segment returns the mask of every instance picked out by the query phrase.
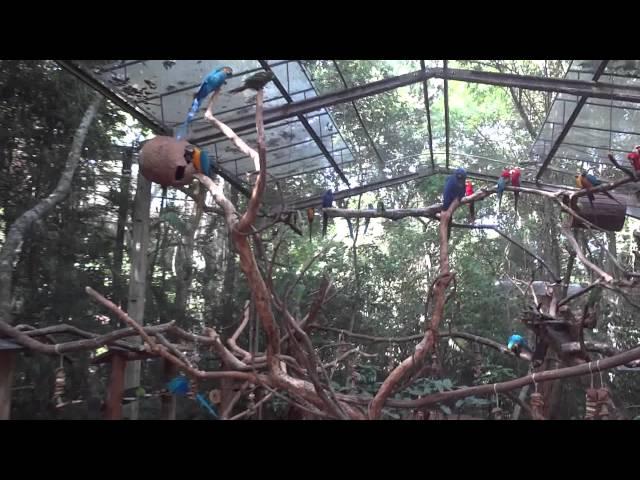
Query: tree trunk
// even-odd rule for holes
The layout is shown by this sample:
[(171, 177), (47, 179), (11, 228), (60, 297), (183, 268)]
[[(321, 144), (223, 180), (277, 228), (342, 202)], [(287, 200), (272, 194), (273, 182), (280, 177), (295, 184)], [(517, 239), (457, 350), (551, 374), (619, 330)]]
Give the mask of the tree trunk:
[[(236, 260), (236, 256), (233, 251), (231, 238), (227, 236), (228, 240), (227, 242), (226, 257), (222, 297), (222, 315), (220, 328), (222, 332), (232, 324), (233, 320), (233, 303), (238, 267)], [(233, 189), (229, 192), (229, 199), (234, 206), (237, 206), (239, 195), (237, 190)]]
[[(139, 170), (138, 175), (136, 196), (134, 201), (133, 224), (133, 239), (131, 253), (131, 262), (127, 314), (140, 325), (144, 325), (144, 315), (148, 260), (147, 253), (149, 242), (149, 229), (151, 194), (151, 184)], [(125, 389), (136, 387), (140, 385), (141, 373), (141, 362), (137, 360), (128, 362), (125, 374)], [(124, 416), (135, 421), (138, 417), (138, 402), (133, 402), (124, 406)], [(140, 338), (136, 337), (136, 341), (140, 342)]]
[(125, 228), (129, 206), (129, 192), (131, 176), (131, 170), (133, 158), (133, 150), (131, 147), (123, 156), (122, 168), (119, 189), (117, 230), (116, 237), (116, 244), (114, 254), (113, 276), (114, 294), (114, 303), (119, 304), (123, 304), (125, 300), (125, 289), (122, 274), (122, 267), (124, 247)]

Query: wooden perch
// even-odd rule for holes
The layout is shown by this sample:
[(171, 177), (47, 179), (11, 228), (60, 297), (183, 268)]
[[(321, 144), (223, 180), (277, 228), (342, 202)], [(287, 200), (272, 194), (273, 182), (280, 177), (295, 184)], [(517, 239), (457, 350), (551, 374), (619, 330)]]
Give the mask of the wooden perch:
[(629, 363), (634, 360), (640, 359), (640, 346), (633, 349), (605, 359), (575, 366), (540, 372), (513, 380), (505, 382), (473, 387), (430, 395), (415, 400), (403, 401), (392, 400), (388, 402), (389, 406), (394, 406), (404, 408), (418, 408), (467, 397), (474, 395), (488, 395), (510, 391), (530, 384), (547, 382), (553, 380), (590, 374), (594, 372), (603, 371)]
[(449, 220), (460, 204), (456, 198), (451, 205), (448, 210), (441, 213), (440, 218), (440, 274), (434, 290), (435, 303), (430, 325), (427, 329), (423, 339), (415, 348), (415, 352), (399, 364), (383, 382), (370, 404), (368, 411), (369, 419), (378, 419), (385, 403), (396, 387), (414, 368), (421, 366), (427, 355), (432, 349), (436, 341), (437, 330), (444, 313), (444, 309), (446, 302), (446, 290), (454, 275), (449, 270), (447, 233)]

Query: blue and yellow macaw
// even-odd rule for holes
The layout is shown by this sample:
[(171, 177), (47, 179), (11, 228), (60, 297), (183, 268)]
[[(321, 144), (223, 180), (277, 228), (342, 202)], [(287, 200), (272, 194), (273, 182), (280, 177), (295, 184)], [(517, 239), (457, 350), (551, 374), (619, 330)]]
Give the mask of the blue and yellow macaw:
[(213, 160), (209, 158), (207, 152), (197, 147), (196, 147), (190, 145), (186, 147), (184, 156), (187, 163), (192, 163), (198, 172), (206, 175), (211, 177), (211, 172), (213, 165)]
[[(466, 170), (463, 168), (459, 168), (455, 170), (454, 174), (447, 177), (444, 188), (442, 211), (447, 211), (455, 199), (461, 200), (465, 196), (466, 186), (465, 188), (466, 174)], [(452, 218), (450, 218), (447, 229), (447, 241), (450, 237), (450, 235)]]
[[(579, 175), (576, 175), (576, 184), (579, 188), (587, 190), (587, 195), (589, 199), (591, 205), (593, 208), (593, 201), (595, 200), (595, 196), (591, 191), (592, 188), (603, 184), (603, 182), (595, 176), (584, 172)], [(609, 192), (605, 191), (601, 193), (603, 193), (610, 198), (620, 204)]]
[[(189, 393), (190, 387), (189, 380), (185, 376), (179, 375), (171, 380), (167, 385), (168, 390), (174, 395), (185, 396)], [(195, 398), (214, 418), (218, 419), (219, 417), (215, 409), (202, 394), (196, 392)]]
[(519, 357), (522, 350), (525, 350), (531, 353), (531, 350), (528, 345), (526, 339), (517, 333), (513, 333), (509, 338), (507, 348), (513, 352), (517, 358)]
[(178, 140), (186, 136), (188, 126), (195, 116), (204, 100), (211, 94), (220, 89), (226, 82), (226, 81), (233, 73), (232, 68), (224, 66), (226, 67), (219, 68), (209, 73), (204, 79), (193, 99), (192, 105), (188, 113), (187, 118), (181, 128), (177, 136)]

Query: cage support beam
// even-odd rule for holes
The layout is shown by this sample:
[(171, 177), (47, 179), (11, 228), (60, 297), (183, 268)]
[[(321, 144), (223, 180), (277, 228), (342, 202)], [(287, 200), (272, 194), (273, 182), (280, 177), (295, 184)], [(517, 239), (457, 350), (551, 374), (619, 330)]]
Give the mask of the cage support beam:
[(77, 65), (73, 61), (65, 60), (54, 60), (59, 66), (101, 94), (128, 113), (143, 124), (154, 131), (154, 133), (165, 135), (169, 135), (171, 130), (167, 127), (162, 125), (122, 98), (115, 92), (102, 84), (99, 80), (89, 73), (83, 68)]
[[(264, 110), (264, 123), (268, 124), (343, 103), (378, 94), (433, 78), (445, 78), (449, 80), (542, 91), (558, 92), (578, 96), (582, 96), (635, 103), (640, 103), (640, 87), (582, 80), (573, 80), (502, 73), (455, 69), (431, 68), (393, 77), (296, 102)], [(239, 132), (254, 128), (254, 114), (252, 113), (238, 118), (227, 123), (234, 131)], [(202, 136), (198, 141), (205, 141), (222, 138), (221, 134)]]
[[(424, 79), (422, 82), (425, 108), (427, 116), (428, 141), (429, 145), (429, 149), (431, 164), (432, 168), (435, 169), (435, 164), (433, 148), (433, 142), (431, 122), (430, 106), (428, 94), (428, 80)], [(420, 65), (423, 72), (426, 71), (426, 65), (424, 60), (420, 60)]]
[[(311, 126), (303, 114), (297, 114), (298, 119), (312, 139), (313, 139), (319, 149), (332, 166), (336, 172), (347, 186), (350, 186), (348, 179), (340, 168), (330, 152), (328, 150), (320, 137)], [(281, 94), (289, 104), (293, 104), (293, 100), (286, 89), (274, 73), (274, 77), (273, 81)], [(266, 60), (258, 60), (264, 70), (268, 72), (273, 72)]]
[[(548, 153), (536, 175), (536, 181), (539, 181), (544, 172), (551, 162), (565, 138), (573, 126), (574, 123), (588, 99), (588, 96), (582, 96), (576, 105), (574, 109)], [(592, 79), (593, 82), (597, 82), (607, 66), (609, 60), (602, 60), (595, 72)]]

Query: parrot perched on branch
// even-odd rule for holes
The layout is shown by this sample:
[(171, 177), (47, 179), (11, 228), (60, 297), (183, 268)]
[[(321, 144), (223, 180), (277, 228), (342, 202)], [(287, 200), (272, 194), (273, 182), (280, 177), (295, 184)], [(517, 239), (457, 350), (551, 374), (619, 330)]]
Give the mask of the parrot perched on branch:
[[(444, 188), (442, 211), (447, 211), (455, 199), (461, 200), (465, 195), (466, 187), (465, 189), (466, 171), (464, 168), (459, 168), (455, 170), (454, 174), (447, 177)], [(450, 237), (450, 233), (452, 220), (450, 217), (447, 229), (447, 241)]]
[[(322, 208), (332, 208), (334, 199), (333, 193), (331, 189), (328, 189), (324, 194), (322, 198)], [(324, 237), (326, 234), (328, 219), (328, 215), (323, 212), (323, 231), (322, 236)]]
[(498, 207), (498, 211), (500, 210), (503, 193), (507, 184), (510, 180), (511, 176), (509, 169), (504, 169), (498, 181), (497, 186)]
[[(584, 171), (581, 175), (576, 175), (576, 183), (578, 187), (587, 190), (587, 195), (589, 199), (591, 205), (593, 208), (593, 201), (595, 200), (595, 196), (591, 191), (591, 189), (597, 186), (602, 185), (602, 181), (593, 175), (585, 173)], [(604, 191), (603, 193), (610, 198), (618, 203), (620, 203), (608, 192)]]
[(634, 169), (634, 171), (636, 175), (637, 178), (638, 174), (637, 171), (640, 171), (640, 146), (635, 146), (633, 151), (628, 154), (627, 157)]
[(530, 353), (533, 353), (527, 343), (526, 339), (520, 335), (514, 332), (509, 338), (507, 348), (513, 352), (518, 358), (522, 350), (526, 350)]
[[(365, 226), (363, 236), (366, 235), (370, 221), (370, 218), (366, 218), (365, 221)], [(368, 204), (367, 208), (369, 209), (367, 210), (374, 210), (374, 205), (372, 204)]]
[(229, 77), (233, 75), (233, 71), (230, 67), (226, 67), (219, 68), (209, 73), (204, 79), (195, 95), (186, 119), (177, 137), (178, 139), (183, 138), (186, 134), (188, 124), (192, 121), (203, 102), (208, 96), (221, 88), (226, 82)]
[[(465, 197), (467, 197), (473, 195), (474, 191), (473, 186), (470, 180), (467, 179), (465, 185)], [(474, 202), (470, 202), (469, 205), (469, 210), (472, 224), (475, 220), (475, 211)]]
[(275, 74), (272, 72), (263, 71), (265, 72), (259, 72), (245, 79), (243, 85), (229, 91), (234, 94), (241, 92), (247, 89), (252, 89), (257, 91), (263, 88), (269, 82), (276, 78)]
[(307, 218), (309, 225), (309, 231), (310, 241), (312, 241), (312, 226), (314, 218), (314, 208), (310, 207), (311, 208), (307, 208)]
[(189, 145), (185, 148), (184, 158), (187, 163), (192, 163), (198, 172), (206, 175), (211, 177), (211, 172), (213, 165), (213, 159), (210, 159), (206, 151), (200, 149), (200, 148)]
[[(189, 381), (186, 377), (181, 375), (174, 378), (168, 383), (167, 387), (170, 392), (174, 395), (185, 396), (189, 393), (190, 388)], [(195, 396), (196, 400), (215, 418), (220, 418), (215, 409), (203, 395), (198, 392)]]
[[(515, 168), (511, 170), (510, 174), (511, 182), (512, 186), (516, 187), (520, 187), (520, 180), (521, 172), (519, 167), (515, 167)], [(519, 192), (515, 190), (514, 195), (514, 208), (516, 215), (518, 212), (518, 208)]]

